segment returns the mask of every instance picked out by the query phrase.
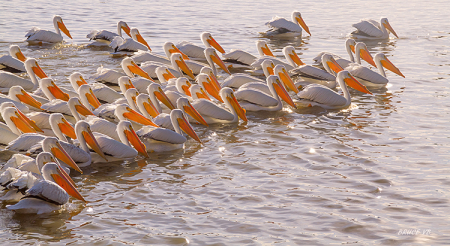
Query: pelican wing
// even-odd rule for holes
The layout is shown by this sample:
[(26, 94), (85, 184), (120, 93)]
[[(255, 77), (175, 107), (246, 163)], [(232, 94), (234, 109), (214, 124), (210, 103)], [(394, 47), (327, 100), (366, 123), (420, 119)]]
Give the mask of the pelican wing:
[(235, 73), (237, 74), (233, 74), (226, 78), (222, 84), (222, 87), (228, 87), (237, 89), (238, 88), (247, 83), (254, 82), (260, 82), (265, 84), (267, 83), (263, 80), (255, 77), (248, 74), (240, 73)]
[(166, 57), (158, 54), (153, 53), (149, 51), (144, 51), (140, 50), (131, 57), (137, 64), (140, 64), (148, 61), (152, 61), (157, 62), (168, 65), (169, 66), (171, 65), (171, 61)]
[(105, 30), (97, 31), (99, 30), (94, 30), (90, 32), (86, 37), (90, 39), (91, 40), (105, 40), (111, 42), (116, 36), (120, 36), (118, 34)]
[(294, 32), (302, 32), (302, 28), (297, 24), (284, 18), (280, 17), (273, 17), (273, 19), (265, 24), (268, 26), (277, 29), (286, 29), (287, 31)]
[(276, 65), (280, 64), (285, 66), (285, 67), (288, 71), (294, 69), (294, 67), (290, 64), (287, 62), (275, 57), (269, 56), (263, 56), (258, 58), (250, 65), (255, 69), (262, 69), (262, 62), (267, 59), (271, 59), (275, 65)]
[(102, 102), (112, 103), (113, 102), (118, 99), (123, 98), (123, 96), (119, 93), (111, 88), (101, 83), (94, 83), (90, 85), (96, 97)]
[(0, 69), (6, 71), (14, 73), (26, 72), (25, 67), (23, 62), (9, 55), (4, 55), (0, 57)]
[(376, 72), (371, 70), (371, 69), (365, 67), (357, 64), (353, 64), (346, 68), (352, 75), (358, 79), (360, 79), (368, 81), (375, 84), (386, 84), (389, 82), (388, 79)]
[(184, 41), (183, 41), (176, 45), (178, 49), (189, 57), (197, 58), (206, 59), (204, 53), (204, 48), (201, 47), (194, 44), (190, 42)]
[(225, 62), (229, 62), (236, 63), (244, 65), (250, 65), (255, 61), (257, 57), (247, 52), (246, 51), (233, 49), (231, 52), (223, 54), (222, 57), (224, 58), (223, 61)]
[(318, 103), (327, 105), (332, 106), (336, 106), (345, 105), (347, 101), (346, 100), (346, 99), (332, 90), (325, 86), (318, 84), (309, 84), (305, 89), (301, 91), (297, 94), (300, 99), (304, 99)]
[(364, 36), (368, 36), (375, 37), (383, 36), (383, 32), (381, 31), (379, 27), (379, 23), (373, 20), (369, 20), (365, 19), (367, 20), (361, 20), (361, 21), (357, 23), (352, 25), (354, 27), (358, 30), (354, 32), (352, 32), (352, 34), (356, 34)]
[(143, 93), (147, 93), (147, 88), (150, 84), (155, 83), (150, 80), (142, 77), (133, 77), (135, 78), (131, 78), (131, 80), (133, 84), (138, 91), (138, 92)]
[(46, 30), (42, 30), (36, 27), (27, 32), (28, 33), (24, 36), (27, 37), (26, 41), (32, 41), (41, 42), (41, 41), (45, 42), (54, 43), (61, 42), (63, 39), (63, 37), (54, 32)]
[(97, 116), (88, 115), (90, 116), (86, 117), (85, 121), (87, 121), (91, 127), (91, 131), (101, 133), (110, 137), (118, 141), (120, 141), (120, 139), (117, 133), (116, 128), (116, 124), (102, 118), (96, 117)]
[(124, 144), (124, 143), (118, 141), (103, 134), (94, 131), (94, 135), (102, 151), (107, 155), (114, 156), (112, 157), (124, 159), (127, 158), (133, 158), (137, 156), (138, 152), (133, 148)]
[(59, 99), (55, 99), (53, 100), (52, 100), (48, 103), (45, 104), (41, 106), (41, 109), (46, 110), (52, 112), (61, 113), (67, 115), (72, 115), (70, 110), (67, 104), (67, 102)]
[(235, 92), (236, 99), (238, 100), (245, 101), (265, 107), (274, 107), (278, 105), (278, 101), (270, 95), (267, 94), (259, 90), (250, 88), (245, 89), (247, 88), (242, 89), (242, 88)]
[(2, 104), (4, 102), (10, 102), (14, 103), (15, 106), (23, 113), (28, 113), (29, 111), (29, 107), (24, 104), (20, 102), (15, 101), (10, 98), (7, 96), (3, 94), (0, 94), (0, 104)]
[(36, 123), (37, 126), (42, 129), (51, 129), (51, 124), (50, 126), (49, 120), (50, 114), (45, 112), (31, 112), (27, 114), (28, 119), (29, 118)]
[(153, 122), (159, 126), (163, 128), (170, 129), (170, 130), (174, 130), (174, 129), (173, 125), (171, 121), (170, 114), (165, 113), (161, 113), (161, 114), (154, 118), (153, 117)]
[(28, 151), (32, 146), (41, 141), (46, 137), (44, 136), (39, 134), (33, 133), (24, 133), (17, 138), (10, 142), (8, 145), (5, 149), (7, 149), (12, 151), (23, 152)]
[(150, 77), (154, 79), (158, 79), (157, 76), (156, 71), (155, 71), (157, 67), (165, 66), (168, 67), (169, 71), (176, 77), (180, 77), (181, 75), (181, 73), (177, 70), (170, 66), (167, 66), (167, 64), (157, 62), (149, 61), (142, 64), (141, 65), (141, 69), (142, 69), (149, 74)]
[(227, 110), (219, 106), (208, 100), (204, 99), (198, 99), (193, 102), (192, 105), (202, 116), (205, 116), (221, 120), (227, 121), (231, 121), (234, 119), (234, 115)]
[(239, 88), (241, 89), (239, 90), (248, 89), (255, 89), (263, 92), (269, 95), (271, 94), (270, 90), (266, 83), (256, 82), (249, 82), (251, 83), (247, 83)]
[(21, 154), (14, 154), (0, 169), (0, 173), (3, 173), (8, 167), (17, 168), (22, 165), (31, 161), (35, 161), (34, 159), (28, 156)]
[(21, 85), (23, 89), (27, 91), (31, 91), (34, 87), (34, 83), (29, 80), (20, 77), (11, 73), (3, 71), (0, 71), (0, 87), (5, 88), (9, 88), (15, 85)]
[[(118, 121), (114, 113), (116, 108), (118, 104), (114, 103), (115, 104), (104, 104), (100, 106), (100, 107), (93, 111), (94, 115), (95, 115), (101, 118), (105, 119), (109, 121)], [(117, 99), (120, 100), (122, 99)], [(118, 102), (117, 100), (116, 102)]]
[(118, 78), (120, 78), (122, 76), (126, 76), (126, 74), (122, 73), (119, 72), (111, 69), (105, 68), (102, 66), (101, 66), (97, 69), (97, 73), (93, 74), (90, 78), (91, 79), (93, 79), (99, 82), (104, 82), (109, 83), (118, 84)]
[(139, 130), (136, 133), (138, 136), (144, 139), (150, 139), (169, 143), (174, 144), (182, 144), (188, 140), (183, 136), (171, 130), (162, 128), (156, 128), (148, 126), (144, 126)]
[(68, 202), (69, 198), (69, 196), (65, 190), (60, 187), (60, 186), (53, 182), (45, 180), (41, 180), (37, 182), (27, 191), (27, 192), (24, 198), (37, 198), (46, 201), (51, 201), (57, 204), (62, 205)]
[(335, 81), (336, 77), (332, 75), (321, 69), (314, 67), (310, 65), (302, 65), (290, 71), (291, 74), (313, 79), (329, 81)]
[(116, 36), (110, 44), (110, 48), (111, 46), (115, 51), (116, 52), (121, 51), (132, 52), (136, 52), (139, 50), (147, 51), (148, 49), (146, 46), (136, 41), (131, 38), (125, 38), (125, 39), (119, 36)]
[(0, 144), (5, 145), (7, 145), (12, 141), (16, 139), (17, 139), (18, 135), (12, 132), (11, 131), (4, 123), (0, 122), (0, 136), (1, 136), (0, 140)]

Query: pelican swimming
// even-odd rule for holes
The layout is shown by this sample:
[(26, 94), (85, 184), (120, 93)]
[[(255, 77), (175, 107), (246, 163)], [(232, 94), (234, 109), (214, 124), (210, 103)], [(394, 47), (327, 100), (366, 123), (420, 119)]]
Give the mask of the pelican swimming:
[(163, 49), (165, 53), (165, 56), (153, 53), (150, 51), (139, 51), (132, 56), (131, 58), (138, 64), (140, 64), (149, 61), (156, 62), (168, 65), (171, 65), (170, 57), (172, 53), (178, 53), (182, 54), (184, 60), (188, 60), (189, 58), (183, 53), (171, 42), (165, 42), (163, 46)]
[(42, 169), (42, 172), (44, 179), (38, 181), (29, 189), (27, 191), (24, 197), (15, 205), (8, 205), (7, 209), (13, 210), (19, 213), (34, 213), (38, 214), (49, 213), (61, 209), (63, 205), (69, 201), (69, 195), (84, 202), (86, 202), (82, 195), (78, 191), (74, 185), (74, 183), (67, 174), (63, 173), (60, 167), (55, 163), (46, 163)]
[(112, 84), (113, 85), (117, 86), (118, 84), (118, 80), (121, 76), (125, 76), (126, 75), (130, 77), (134, 77), (134, 74), (139, 75), (147, 79), (152, 80), (152, 78), (140, 67), (134, 62), (132, 58), (128, 57), (127, 57), (122, 60), (121, 65), (122, 69), (124, 70), (125, 74), (122, 73), (111, 69), (100, 67), (97, 69), (97, 73), (91, 76), (91, 79), (93, 79), (99, 82)]
[(359, 22), (352, 25), (358, 30), (352, 32), (349, 36), (354, 39), (359, 40), (370, 40), (385, 39), (389, 39), (389, 32), (393, 34), (394, 36), (398, 38), (398, 36), (391, 26), (387, 18), (381, 18), (380, 23), (374, 20), (370, 19), (364, 19)]
[(150, 47), (140, 34), (138, 30), (136, 28), (132, 28), (130, 32), (133, 38), (124, 38), (120, 36), (116, 36), (109, 45), (114, 50), (113, 54), (133, 52), (136, 52), (140, 50), (147, 51), (147, 50), (151, 51)]
[(17, 45), (11, 45), (9, 51), (10, 55), (4, 55), (0, 57), (0, 70), (1, 70), (13, 73), (19, 73), (26, 72), (26, 70), (24, 64), (26, 58), (21, 51), (19, 46)]
[[(266, 84), (265, 80), (255, 76), (245, 73), (234, 73), (226, 78), (222, 83), (221, 86), (224, 87), (229, 87), (235, 89), (237, 89), (243, 85), (248, 83), (257, 82), (262, 84)], [(264, 76), (274, 75), (273, 70), (275, 67), (275, 65), (272, 59), (267, 59), (263, 61), (262, 61), (261, 65), (262, 71)]]
[[(248, 52), (238, 49), (232, 49), (231, 51), (222, 55), (223, 59), (223, 60), (226, 64), (232, 68), (241, 68), (240, 64), (246, 68), (248, 67), (251, 68), (251, 65), (257, 58), (258, 57), (253, 55)], [(256, 43), (257, 50), (259, 54), (260, 57), (265, 56), (270, 56), (275, 57), (265, 41), (263, 40), (257, 40)]]
[(310, 35), (311, 35), (309, 28), (304, 21), (301, 16), (300, 12), (294, 11), (291, 16), (292, 22), (286, 19), (278, 16), (271, 18), (273, 19), (265, 24), (271, 28), (271, 29), (262, 34), (266, 37), (281, 37), (288, 38), (293, 37), (302, 36), (302, 28)]
[(122, 21), (117, 22), (117, 33), (109, 32), (111, 31), (104, 30), (98, 31), (100, 30), (94, 30), (89, 33), (86, 37), (90, 39), (88, 40), (92, 40), (105, 44), (110, 44), (115, 37), (118, 36), (122, 36), (122, 30), (130, 37), (132, 37), (130, 31), (130, 29), (126, 22)]
[(327, 109), (339, 109), (348, 107), (351, 103), (351, 98), (350, 94), (346, 85), (347, 84), (353, 88), (364, 93), (372, 94), (366, 87), (362, 85), (347, 71), (342, 71), (337, 74), (337, 82), (339, 83), (340, 87), (344, 94), (344, 97), (329, 88), (319, 84), (311, 84), (307, 86), (301, 91), (297, 95), (299, 99), (295, 101), (296, 104), (304, 107), (309, 106), (318, 106)]
[(26, 37), (27, 37), (26, 41), (30, 44), (42, 44), (43, 42), (48, 43), (55, 43), (62, 42), (63, 38), (61, 34), (61, 31), (65, 33), (68, 37), (72, 39), (70, 33), (63, 22), (61, 17), (57, 15), (56, 14), (53, 18), (53, 22), (56, 33), (51, 31), (46, 30), (42, 30), (36, 27), (34, 27), (30, 30), (29, 30), (25, 36)]
[[(198, 46), (190, 42), (186, 41), (183, 41), (176, 45), (178, 48), (180, 50), (189, 57), (191, 58), (205, 60), (205, 56), (204, 49), (206, 48)], [(200, 36), (201, 40), (205, 47), (207, 48), (211, 47), (214, 48), (221, 53), (225, 53), (224, 49), (223, 49), (219, 44), (212, 36), (209, 32), (204, 32), (200, 34)]]
[[(111, 103), (118, 99), (123, 98), (121, 94), (109, 87), (104, 84), (100, 83), (91, 83), (89, 85), (92, 90), (94, 94), (101, 103)], [(78, 91), (79, 87), (87, 83), (83, 77), (80, 72), (74, 72), (69, 76), (69, 80), (72, 86), (75, 91)]]
[(0, 71), (0, 92), (8, 92), (9, 88), (15, 85), (19, 85), (27, 91), (34, 91), (39, 87), (39, 83), (36, 75), (40, 78), (46, 78), (47, 76), (37, 63), (36, 59), (32, 58), (28, 58), (24, 64), (27, 72), (31, 80), (28, 80), (8, 72)]

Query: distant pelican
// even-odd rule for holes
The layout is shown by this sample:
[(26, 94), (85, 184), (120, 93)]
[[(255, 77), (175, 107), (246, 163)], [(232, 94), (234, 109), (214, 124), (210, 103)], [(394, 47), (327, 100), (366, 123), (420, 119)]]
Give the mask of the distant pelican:
[(21, 51), (19, 46), (17, 45), (11, 45), (10, 48), (10, 52), (9, 50), (10, 55), (4, 55), (0, 57), (0, 70), (1, 70), (13, 73), (19, 73), (26, 72), (26, 70), (24, 64), (26, 58)]
[(117, 33), (109, 32), (111, 31), (104, 30), (98, 31), (100, 30), (94, 30), (86, 36), (91, 40), (94, 40), (102, 43), (107, 44), (111, 43), (113, 39), (117, 36), (122, 36), (122, 30), (131, 38), (130, 29), (126, 22), (120, 20), (117, 24)]
[(300, 12), (294, 11), (291, 16), (292, 22), (284, 18), (276, 16), (270, 21), (265, 24), (272, 28), (264, 33), (262, 34), (266, 37), (283, 37), (287, 38), (292, 37), (302, 36), (302, 28), (310, 35), (309, 27), (305, 23), (301, 16)]
[(51, 43), (55, 43), (62, 42), (63, 38), (60, 31), (63, 31), (68, 37), (72, 39), (72, 38), (68, 30), (64, 24), (61, 17), (57, 15), (56, 14), (53, 18), (53, 22), (56, 33), (51, 31), (46, 30), (42, 30), (36, 27), (33, 27), (30, 31), (29, 29), (28, 33), (24, 36), (27, 37), (26, 41), (30, 44), (42, 44), (42, 42)]
[(387, 18), (381, 18), (380, 23), (374, 20), (370, 19), (364, 19), (357, 23), (352, 25), (358, 30), (352, 32), (350, 35), (351, 38), (358, 40), (366, 40), (389, 39), (389, 32), (393, 34), (394, 36), (398, 38), (398, 36), (391, 26)]

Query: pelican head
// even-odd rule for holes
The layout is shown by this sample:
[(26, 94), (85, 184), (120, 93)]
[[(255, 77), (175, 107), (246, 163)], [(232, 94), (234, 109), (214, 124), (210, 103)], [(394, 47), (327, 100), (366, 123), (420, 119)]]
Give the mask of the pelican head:
[(67, 140), (64, 135), (60, 134), (62, 133), (69, 137), (73, 139), (76, 139), (77, 137), (75, 133), (74, 127), (69, 123), (61, 113), (52, 113), (49, 118), (49, 122), (56, 136), (61, 140), (67, 142)]
[(135, 122), (142, 125), (148, 125), (156, 127), (159, 127), (149, 119), (145, 117), (141, 114), (131, 108), (129, 105), (125, 104), (121, 104), (117, 106), (115, 110), (115, 114), (119, 120), (129, 120), (133, 122)]
[(270, 75), (274, 75), (274, 71), (275, 65), (272, 59), (265, 59), (261, 64), (264, 74), (267, 78)]
[(67, 192), (67, 194), (71, 196), (84, 202), (86, 202), (86, 201), (76, 188), (74, 184), (74, 182), (63, 170), (59, 165), (53, 162), (49, 162), (51, 163), (48, 163), (43, 166), (41, 171), (45, 180), (49, 180), (54, 182)]
[(219, 44), (212, 36), (209, 32), (204, 32), (200, 34), (200, 37), (202, 41), (206, 47), (212, 47), (219, 51), (221, 54), (225, 53), (224, 49), (219, 45)]
[(195, 132), (183, 113), (181, 109), (175, 109), (171, 111), (170, 116), (172, 124), (177, 132), (180, 133), (180, 129), (194, 139), (200, 143), (202, 143), (198, 136)]
[(81, 173), (83, 173), (82, 171), (69, 155), (67, 153), (61, 145), (58, 139), (54, 137), (47, 137), (43, 140), (42, 145), (43, 151), (48, 152), (49, 152), (54, 155), (53, 156), (57, 158), (69, 166)]
[(362, 58), (363, 59), (370, 64), (375, 67), (376, 67), (376, 65), (366, 45), (362, 42), (358, 42), (355, 46), (355, 53), (357, 58), (357, 62), (359, 62), (361, 61), (358, 61), (358, 57)]
[(125, 144), (131, 147), (130, 144), (136, 149), (139, 153), (148, 158), (149, 157), (146, 148), (145, 144), (140, 140), (133, 128), (132, 125), (129, 121), (125, 120), (121, 120), (117, 126), (116, 130), (118, 134), (121, 141)]
[(36, 133), (36, 131), (28, 122), (19, 112), (16, 107), (4, 107), (2, 111), (2, 116), (7, 125), (14, 134), (20, 135), (23, 133)]
[(78, 93), (83, 104), (87, 106), (88, 105), (93, 108), (96, 109), (101, 106), (101, 104), (98, 99), (93, 92), (89, 84), (82, 84), (78, 89)]
[(87, 83), (83, 77), (81, 73), (77, 72), (73, 72), (69, 77), (69, 80), (71, 84), (75, 91), (78, 91), (78, 88), (82, 85)]
[(17, 85), (10, 87), (9, 91), (9, 95), (12, 100), (23, 103), (30, 106), (40, 109), (42, 104), (43, 103), (41, 103), (35, 99), (24, 90), (21, 86)]
[(68, 101), (70, 97), (68, 94), (63, 92), (54, 82), (51, 78), (44, 78), (39, 81), (39, 85), (42, 90), (46, 96), (49, 100), (58, 99), (65, 101)]
[(127, 90), (124, 95), (126, 99), (128, 104), (133, 110), (138, 111), (137, 107), (136, 106), (136, 99), (139, 94), (139, 93), (136, 88), (131, 88)]
[(285, 57), (293, 67), (302, 66), (300, 65), (305, 65), (298, 56), (295, 51), (295, 48), (292, 46), (285, 46), (282, 51), (285, 56)]
[(182, 56), (184, 60), (189, 60), (188, 56), (186, 55), (177, 48), (174, 44), (175, 43), (169, 42), (165, 42), (163, 46), (163, 49), (167, 57), (170, 58), (171, 54), (176, 53), (180, 53)]
[(139, 32), (137, 28), (131, 28), (131, 35), (133, 39), (140, 43), (144, 45), (148, 48), (149, 51), (152, 51), (150, 47)]
[(389, 31), (395, 36), (398, 38), (398, 36), (391, 26), (387, 18), (381, 18), (380, 23)]
[[(361, 92), (369, 94), (373, 94), (363, 85), (347, 71), (345, 70), (343, 70), (338, 73), (336, 77), (339, 83), (341, 82), (339, 81), (344, 81), (347, 85)], [(345, 86), (340, 84), (341, 88), (343, 86)]]
[(299, 92), (298, 89), (293, 82), (286, 69), (283, 64), (279, 64), (275, 66), (274, 71), (274, 75), (277, 75), (281, 80), (286, 87), (293, 91), (297, 94)]
[(382, 66), (391, 71), (395, 73), (400, 76), (405, 77), (395, 65), (388, 59), (384, 53), (377, 53), (374, 58), (375, 62), (379, 65), (377, 66)]
[[(210, 100), (209, 96), (203, 91), (203, 88), (212, 96), (223, 103), (223, 101), (219, 94), (219, 90), (215, 87), (213, 81), (212, 82), (210, 78), (211, 78), (208, 74), (202, 73), (200, 73), (197, 77), (197, 82), (200, 87), (195, 91), (191, 90), (192, 97), (195, 99), (198, 98), (203, 98), (209, 100)], [(194, 90), (197, 89), (196, 87)]]
[(182, 110), (182, 111), (186, 113), (198, 122), (206, 126), (208, 126), (207, 122), (204, 119), (192, 105), (187, 98), (183, 97), (181, 97), (177, 99), (177, 108)]
[(270, 76), (266, 78), (267, 84), (269, 88), (273, 87), (277, 95), (284, 101), (294, 108), (296, 108), (296, 106), (292, 100), (292, 99), (285, 89), (280, 80), (278, 76), (274, 75), (270, 75)]
[(60, 30), (68, 36), (68, 37), (72, 39), (72, 35), (71, 37), (70, 33), (63, 22), (62, 18), (60, 16), (56, 15), (53, 18), (53, 22), (56, 30)]
[(164, 92), (159, 84), (155, 83), (152, 84), (151, 84), (147, 87), (147, 91), (149, 95), (151, 94), (155, 95), (156, 98), (163, 103), (170, 109), (172, 110), (176, 108), (174, 106), (171, 102), (167, 96)]
[(356, 43), (355, 39), (349, 38), (348, 38), (345, 43), (345, 44), (347, 51), (348, 52), (349, 52), (348, 49), (352, 50), (350, 51), (354, 53), (355, 53), (355, 49)]
[(195, 79), (195, 77), (192, 71), (187, 65), (183, 59), (182, 55), (179, 53), (172, 53), (170, 57), (171, 63), (174, 68), (179, 68), (179, 69), (181, 73), (183, 72), (187, 75), (192, 79)]
[[(211, 59), (212, 61), (213, 62), (218, 65), (221, 69), (225, 71), (226, 73), (231, 74), (230, 72), (223, 61), (222, 60), (217, 54), (215, 50), (216, 49), (210, 48), (206, 48), (204, 51), (205, 56), (207, 60)], [(210, 61), (211, 66), (213, 66), (213, 65)]]
[(131, 88), (135, 88), (131, 80), (128, 76), (121, 76), (120, 78), (119, 76), (118, 82), (120, 89), (123, 94), (125, 94), (126, 91)]
[(42, 169), (44, 165), (50, 162), (58, 163), (57, 162), (57, 161), (53, 155), (49, 152), (44, 152), (46, 151), (42, 152), (41, 152), (37, 155), (36, 160), (35, 162), (39, 172), (42, 176)]
[(134, 77), (134, 73), (135, 74), (150, 80), (153, 81), (153, 80), (148, 74), (148, 73), (141, 69), (134, 61), (131, 57), (127, 57), (123, 59), (121, 63), (122, 68), (126, 74), (130, 77)]
[(266, 41), (262, 40), (258, 40), (257, 42), (256, 40), (256, 46), (260, 56), (270, 56), (275, 57), (272, 52), (269, 48)]
[(293, 22), (298, 24), (299, 25), (311, 36), (311, 34), (309, 30), (309, 28), (304, 21), (301, 16), (301, 13), (297, 11), (294, 11), (292, 14), (292, 20)]
[(10, 51), (9, 51), (11, 56), (23, 62), (25, 62), (26, 58), (22, 52), (21, 51), (20, 47), (17, 45), (11, 45), (10, 47)]
[(85, 150), (88, 149), (88, 146), (104, 159), (108, 161), (106, 157), (98, 143), (94, 135), (91, 130), (89, 123), (83, 120), (81, 120), (76, 123), (75, 127), (75, 131), (77, 136), (77, 138), (83, 146)]
[(221, 89), (219, 94), (223, 100), (230, 110), (234, 110), (238, 116), (240, 118), (244, 121), (246, 122), (248, 121), (246, 117), (246, 110), (241, 107), (236, 98), (232, 89), (228, 87), (225, 87)]
[(130, 37), (132, 37), (130, 31), (131, 33), (130, 28), (127, 23), (123, 21), (119, 21), (117, 25), (118, 29), (118, 31), (117, 29), (119, 35), (121, 36), (121, 30), (122, 30)]
[(86, 106), (85, 107), (77, 97), (72, 97), (74, 98), (70, 98), (68, 102), (68, 106), (70, 110), (74, 116), (80, 114), (86, 117), (86, 116), (90, 115), (94, 115)]
[(147, 118), (154, 118), (158, 116), (160, 114), (153, 103), (152, 103), (151, 99), (148, 94), (147, 94), (141, 93), (143, 94), (139, 94), (136, 98), (136, 104), (140, 112)]
[(37, 60), (34, 58), (28, 58), (24, 63), (27, 72), (31, 77), (31, 75), (35, 75), (39, 77), (40, 79), (48, 77), (38, 64)]
[(189, 96), (191, 96), (191, 93), (189, 89), (191, 86), (192, 85), (187, 78), (183, 77), (179, 77), (181, 78), (177, 78), (175, 84), (178, 91), (179, 92)]
[(176, 78), (169, 70), (167, 66), (160, 66), (156, 68), (155, 71), (156, 74), (160, 83), (168, 83), (169, 80), (172, 79)]
[(216, 76), (215, 75), (213, 71), (210, 67), (205, 66), (201, 68), (200, 73), (200, 74), (202, 73), (207, 74), (210, 78), (210, 80), (214, 83), (212, 83), (217, 90), (217, 91), (221, 91), (219, 90), (222, 89), (221, 85), (218, 81)]

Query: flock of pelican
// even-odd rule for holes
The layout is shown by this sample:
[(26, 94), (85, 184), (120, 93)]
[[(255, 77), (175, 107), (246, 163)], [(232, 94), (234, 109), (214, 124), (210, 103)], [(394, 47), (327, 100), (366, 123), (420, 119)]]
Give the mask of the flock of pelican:
[[(15, 205), (7, 205), (8, 209), (26, 213), (45, 213), (57, 210), (69, 200), (69, 196), (85, 201), (69, 174), (72, 169), (82, 174), (82, 168), (94, 163), (137, 158), (149, 158), (149, 153), (183, 149), (188, 137), (202, 143), (192, 124), (196, 127), (207, 127), (212, 124), (232, 124), (247, 120), (246, 111), (278, 111), (286, 107), (296, 108), (317, 106), (329, 109), (347, 108), (351, 103), (351, 92), (348, 87), (364, 93), (371, 93), (368, 88), (384, 87), (388, 82), (384, 68), (404, 77), (400, 70), (381, 53), (372, 56), (364, 43), (355, 41), (367, 39), (387, 39), (390, 32), (397, 37), (387, 19), (383, 18), (380, 23), (372, 20), (364, 20), (354, 25), (357, 30), (351, 33), (345, 45), (349, 60), (327, 52), (318, 54), (313, 65), (305, 65), (291, 45), (283, 48), (284, 59), (276, 58), (264, 40), (256, 41), (258, 56), (239, 49), (226, 52), (210, 33), (204, 31), (200, 36), (203, 46), (184, 41), (176, 45), (170, 42), (163, 43), (164, 55), (152, 53), (150, 46), (136, 28), (131, 28), (123, 21), (118, 22), (117, 33), (104, 30), (94, 30), (86, 36), (92, 42), (88, 46), (111, 46), (112, 56), (125, 56), (121, 61), (122, 72), (101, 67), (89, 77), (94, 81), (87, 82), (82, 74), (76, 71), (68, 77), (73, 89), (60, 88), (43, 70), (36, 59), (24, 56), (18, 45), (10, 45), (10, 55), (0, 57), (0, 117), (4, 121), (0, 123), (0, 142), (7, 150), (16, 152), (0, 169), (0, 190), (4, 191), (0, 199)], [(292, 20), (276, 17), (266, 24), (271, 28), (263, 36), (301, 37), (303, 30), (312, 35), (299, 12), (293, 11)], [(53, 21), (56, 32), (32, 28), (26, 35), (28, 44), (56, 43), (63, 41), (62, 33), (72, 38), (60, 16), (54, 16)], [(378, 73), (368, 66), (377, 67)], [(337, 92), (338, 86), (344, 95)]]

